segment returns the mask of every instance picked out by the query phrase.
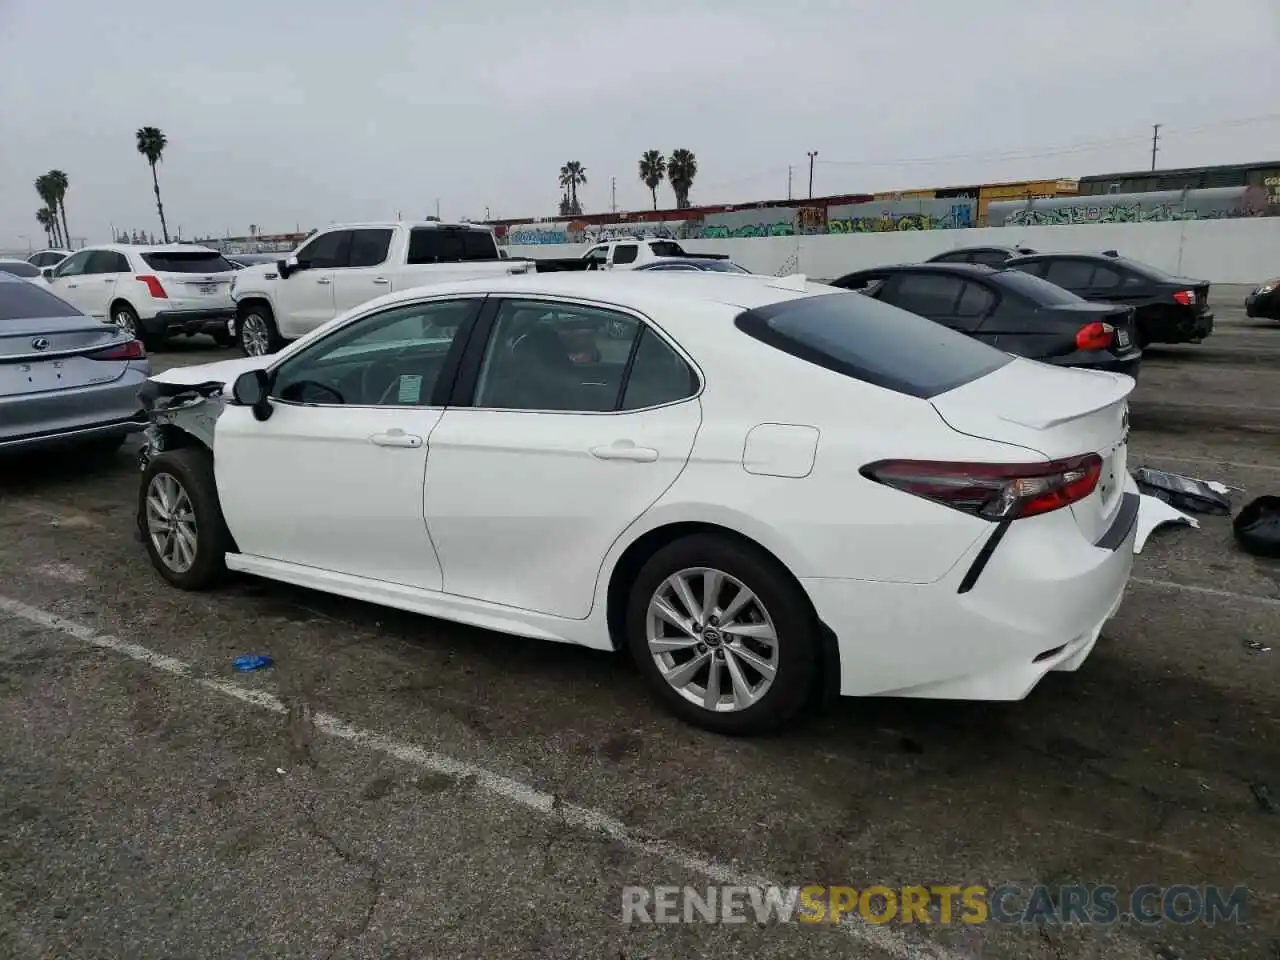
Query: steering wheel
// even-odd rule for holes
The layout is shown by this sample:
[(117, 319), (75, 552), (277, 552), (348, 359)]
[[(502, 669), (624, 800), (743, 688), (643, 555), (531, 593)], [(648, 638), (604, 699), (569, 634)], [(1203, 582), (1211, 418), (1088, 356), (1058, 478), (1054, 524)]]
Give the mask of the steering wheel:
[[(342, 405), (346, 402), (341, 392), (332, 386), (318, 381), (304, 379), (290, 383), (282, 393), (293, 393), (297, 398), (293, 402), (305, 403), (322, 402), (317, 400), (303, 400), (302, 396), (304, 389), (311, 389), (330, 396), (334, 404)], [(282, 400), (291, 398), (282, 396)]]
[(362, 371), (360, 379), (360, 394), (362, 398), (378, 396), (377, 404), (381, 405), (386, 402), (387, 398), (391, 391), (398, 383), (398, 368), (389, 360), (380, 360), (370, 364)]

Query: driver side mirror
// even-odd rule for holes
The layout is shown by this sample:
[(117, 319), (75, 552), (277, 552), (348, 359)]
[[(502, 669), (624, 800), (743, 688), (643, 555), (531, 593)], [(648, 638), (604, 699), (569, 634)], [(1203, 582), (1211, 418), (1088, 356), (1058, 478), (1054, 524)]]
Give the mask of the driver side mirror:
[(265, 421), (270, 417), (273, 409), (269, 397), (271, 379), (266, 371), (259, 369), (245, 372), (238, 376), (232, 387), (232, 396), (237, 405), (250, 407), (257, 421)]
[(296, 256), (289, 256), (288, 258), (277, 261), (277, 271), (281, 279), (287, 279), (290, 273), (305, 269), (305, 264), (301, 263)]
[(54, 272), (52, 267), (46, 267), (41, 269), (40, 273), (45, 280), (49, 280), (53, 279), (53, 272)]

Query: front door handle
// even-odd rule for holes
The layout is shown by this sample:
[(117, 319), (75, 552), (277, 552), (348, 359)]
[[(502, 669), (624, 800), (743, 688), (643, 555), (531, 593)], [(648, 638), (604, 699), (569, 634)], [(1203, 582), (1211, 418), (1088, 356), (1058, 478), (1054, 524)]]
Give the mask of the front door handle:
[(658, 453), (656, 449), (636, 446), (631, 440), (620, 440), (612, 444), (593, 447), (590, 451), (591, 455), (601, 460), (617, 460), (647, 463), (658, 461)]
[(386, 285), (390, 283), (388, 279), (381, 277), (373, 278), (372, 283), (379, 285)]
[(316, 280), (317, 284), (326, 285), (330, 284), (332, 282), (330, 278), (325, 278), (323, 277)]
[(375, 445), (386, 447), (420, 448), (424, 442), (422, 437), (406, 433), (398, 429), (393, 429), (386, 432), (372, 435), (367, 439)]

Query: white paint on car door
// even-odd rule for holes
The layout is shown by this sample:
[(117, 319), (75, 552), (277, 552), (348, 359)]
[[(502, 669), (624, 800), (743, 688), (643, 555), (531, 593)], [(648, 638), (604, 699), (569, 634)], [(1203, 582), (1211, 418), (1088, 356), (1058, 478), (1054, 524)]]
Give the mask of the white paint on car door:
[[(334, 316), (338, 315), (404, 285), (395, 283), (394, 262), (392, 258), (394, 238), (398, 230), (388, 227), (356, 229), (351, 231), (352, 236), (348, 265), (333, 271)], [(403, 248), (395, 252), (403, 256)]]
[(119, 280), (133, 276), (127, 256), (117, 251), (99, 250), (92, 254), (85, 273), (81, 278), (80, 291), (83, 296), (84, 310), (93, 316), (107, 319), (111, 316), (110, 309)]
[(89, 290), (83, 289), (86, 283), (85, 273), (94, 250), (82, 250), (70, 256), (56, 267), (49, 283), (54, 294), (86, 313), (90, 312), (85, 306), (92, 297)]
[(300, 266), (279, 281), (274, 292), (277, 323), (283, 336), (288, 339), (298, 338), (336, 316), (334, 292), (334, 275), (337, 268), (347, 263), (351, 238), (351, 230), (335, 230), (320, 234), (308, 241), (296, 254)]

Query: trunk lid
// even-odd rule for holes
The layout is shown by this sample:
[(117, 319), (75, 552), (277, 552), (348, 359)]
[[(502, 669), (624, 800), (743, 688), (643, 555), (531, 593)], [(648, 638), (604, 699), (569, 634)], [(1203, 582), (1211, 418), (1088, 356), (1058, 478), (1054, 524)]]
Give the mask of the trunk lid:
[(1093, 542), (1101, 538), (1119, 511), (1127, 468), (1128, 398), (1136, 383), (1130, 377), (1105, 372), (1052, 366), (1016, 357), (1011, 362), (988, 375), (931, 399), (936, 412), (951, 428), (962, 434), (1023, 446), (1053, 461), (1095, 452), (1104, 460), (1098, 488), (1088, 497), (1070, 507), (1083, 535)]
[(218, 252), (210, 250), (168, 250), (141, 254), (141, 258), (153, 272), (171, 298), (195, 300), (228, 296), (235, 273), (234, 267)]
[(90, 317), (75, 316), (66, 318), (35, 318), (0, 322), (0, 396), (41, 393), (112, 382), (123, 375), (129, 365), (127, 360), (94, 360), (91, 355), (130, 341), (117, 327)]

